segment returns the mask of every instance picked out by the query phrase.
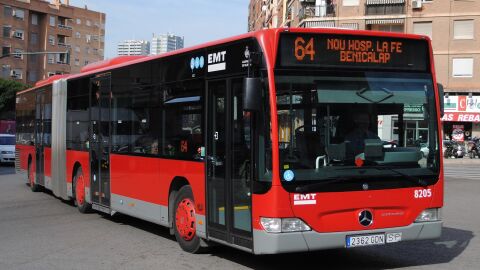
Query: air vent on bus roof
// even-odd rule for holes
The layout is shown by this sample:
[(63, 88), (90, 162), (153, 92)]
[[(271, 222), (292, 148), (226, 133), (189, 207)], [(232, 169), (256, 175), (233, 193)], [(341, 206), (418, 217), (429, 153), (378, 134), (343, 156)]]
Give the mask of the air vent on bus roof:
[(81, 71), (81, 73), (87, 72), (95, 70), (112, 66), (128, 62), (146, 57), (147, 56), (119, 56), (117, 57), (100, 61), (92, 63), (83, 67), (80, 71)]
[(35, 83), (35, 87), (38, 87), (50, 84), (57, 80), (70, 76), (67, 74), (63, 74), (65, 75), (54, 75), (47, 78), (48, 79), (41, 80)]

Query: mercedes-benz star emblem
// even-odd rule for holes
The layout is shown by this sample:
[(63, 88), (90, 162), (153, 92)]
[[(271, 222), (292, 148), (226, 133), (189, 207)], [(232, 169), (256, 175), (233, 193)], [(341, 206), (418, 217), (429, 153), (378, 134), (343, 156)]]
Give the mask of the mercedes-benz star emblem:
[(359, 213), (359, 223), (364, 226), (366, 227), (371, 225), (373, 222), (373, 215), (370, 211), (366, 210), (365, 210)]

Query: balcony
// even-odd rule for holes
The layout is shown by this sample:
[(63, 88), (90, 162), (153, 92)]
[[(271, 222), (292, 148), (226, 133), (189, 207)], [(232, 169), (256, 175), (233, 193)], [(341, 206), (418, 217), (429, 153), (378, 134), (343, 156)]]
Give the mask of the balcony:
[(365, 6), (365, 15), (369, 16), (382, 15), (394, 15), (405, 14), (406, 9), (405, 6), (405, 0), (367, 0)]
[(336, 4), (325, 4), (327, 5), (315, 6), (305, 6), (301, 9), (299, 13), (300, 19), (301, 20), (312, 18), (336, 17)]
[(66, 25), (62, 24), (58, 24), (58, 28), (69, 30), (72, 30), (73, 28), (73, 27)]

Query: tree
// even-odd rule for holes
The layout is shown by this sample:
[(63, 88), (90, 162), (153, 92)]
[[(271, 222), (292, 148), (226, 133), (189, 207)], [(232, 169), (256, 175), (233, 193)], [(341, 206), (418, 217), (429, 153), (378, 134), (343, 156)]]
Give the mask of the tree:
[(16, 93), (29, 87), (22, 83), (11, 80), (7, 80), (0, 78), (0, 118), (13, 118), (15, 109), (15, 97)]

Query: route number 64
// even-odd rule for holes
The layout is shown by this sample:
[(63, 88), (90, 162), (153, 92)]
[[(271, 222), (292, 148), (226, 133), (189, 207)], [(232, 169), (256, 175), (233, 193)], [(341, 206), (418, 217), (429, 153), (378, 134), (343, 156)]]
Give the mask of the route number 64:
[(428, 198), (432, 196), (432, 192), (431, 189), (418, 189), (414, 191), (414, 198)]

